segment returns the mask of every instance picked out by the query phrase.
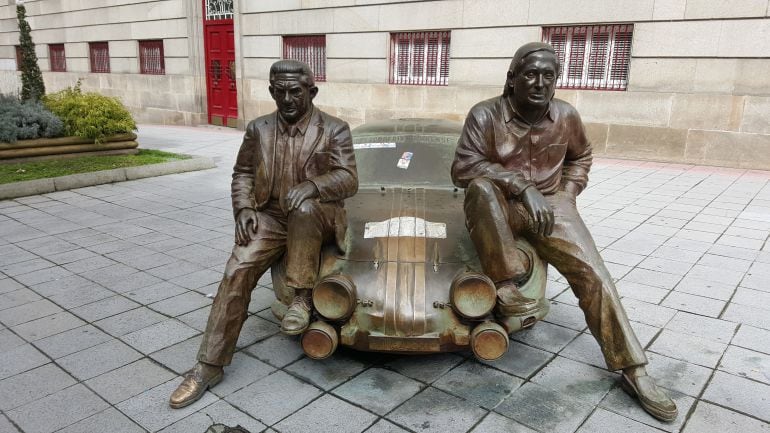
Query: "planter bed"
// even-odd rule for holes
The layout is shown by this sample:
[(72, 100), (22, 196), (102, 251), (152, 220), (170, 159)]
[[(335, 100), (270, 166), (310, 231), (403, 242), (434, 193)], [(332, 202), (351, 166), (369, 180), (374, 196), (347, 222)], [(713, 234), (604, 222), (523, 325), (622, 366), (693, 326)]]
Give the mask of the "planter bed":
[(138, 145), (135, 133), (126, 133), (112, 136), (105, 138), (102, 143), (96, 144), (93, 140), (76, 137), (66, 137), (46, 139), (20, 140), (15, 143), (0, 143), (0, 162), (15, 162), (22, 158), (42, 157), (88, 153), (93, 154), (109, 154), (118, 151), (127, 152), (135, 152)]

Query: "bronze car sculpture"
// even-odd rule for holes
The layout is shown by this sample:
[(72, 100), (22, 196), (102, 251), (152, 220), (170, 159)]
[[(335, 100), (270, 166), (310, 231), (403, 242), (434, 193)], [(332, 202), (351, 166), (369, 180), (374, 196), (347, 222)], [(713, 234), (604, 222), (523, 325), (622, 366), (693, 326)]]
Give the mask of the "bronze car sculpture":
[[(331, 244), (323, 250), (318, 282), (312, 293), (315, 316), (300, 340), (306, 356), (316, 359), (327, 358), (341, 345), (364, 351), (422, 354), (471, 349), (478, 359), (495, 360), (507, 352), (509, 334), (531, 326), (546, 315), (550, 304), (545, 297), (546, 265), (525, 240), (518, 240), (520, 248), (530, 256), (532, 264), (528, 277), (520, 286), (521, 294), (538, 301), (538, 308), (524, 316), (502, 316), (494, 311), (498, 299), (493, 282), (481, 272), (477, 255), (466, 228), (463, 210), (464, 192), (453, 186), (450, 176), (450, 168), (461, 125), (455, 122), (425, 119), (402, 119), (365, 124), (352, 131), (359, 176), (359, 190), (355, 196), (346, 200), (347, 226), (344, 253)], [(280, 261), (272, 269), (273, 285), (277, 299), (272, 306), (273, 313), (281, 320), (295, 293), (286, 286), (283, 265)]]

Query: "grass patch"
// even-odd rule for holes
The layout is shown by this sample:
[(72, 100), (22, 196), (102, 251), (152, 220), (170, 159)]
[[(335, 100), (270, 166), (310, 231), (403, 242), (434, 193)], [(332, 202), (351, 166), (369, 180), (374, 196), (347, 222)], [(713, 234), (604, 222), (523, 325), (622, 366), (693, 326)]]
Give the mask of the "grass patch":
[(0, 184), (70, 175), (75, 174), (160, 163), (191, 158), (189, 156), (154, 150), (141, 149), (138, 154), (127, 155), (84, 156), (55, 160), (22, 163), (0, 164)]

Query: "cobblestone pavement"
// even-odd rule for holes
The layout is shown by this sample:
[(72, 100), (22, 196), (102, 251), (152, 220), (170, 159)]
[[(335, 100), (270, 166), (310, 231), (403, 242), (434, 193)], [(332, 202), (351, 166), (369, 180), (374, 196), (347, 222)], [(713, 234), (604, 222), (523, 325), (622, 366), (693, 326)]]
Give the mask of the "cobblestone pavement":
[(643, 412), (618, 386), (616, 374), (604, 370), (599, 350), (565, 281), (552, 271), (547, 292), (553, 307), (546, 321), (516, 335), (507, 356), (495, 363), (479, 363), (466, 353), (411, 357), (388, 356), (341, 351), (325, 362), (304, 358), (295, 339), (282, 336), (268, 308), (273, 298), (268, 275), (255, 290), (237, 353), (223, 381), (195, 405), (179, 410), (168, 409), (167, 398), (180, 380), (179, 375), (193, 364), (211, 301), (232, 244), (233, 224), (229, 196), (229, 175), (242, 133), (230, 130), (142, 126), (139, 135), (143, 147), (154, 147), (216, 157), (217, 169), (0, 201), (0, 432), (164, 432), (203, 433), (214, 421), (256, 432), (625, 432), (769, 432), (770, 423), (770, 172), (610, 160), (596, 160), (589, 188), (578, 202), (617, 284), (628, 314), (650, 358), (649, 370), (676, 399), (681, 415), (673, 424), (660, 424)]

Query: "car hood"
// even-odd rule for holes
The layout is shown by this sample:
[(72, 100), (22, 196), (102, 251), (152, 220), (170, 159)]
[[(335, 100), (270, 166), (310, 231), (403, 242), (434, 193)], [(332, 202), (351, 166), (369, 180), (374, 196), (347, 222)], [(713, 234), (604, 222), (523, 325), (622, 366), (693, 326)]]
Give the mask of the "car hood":
[(419, 263), (466, 263), (475, 259), (477, 255), (469, 238), (464, 219), (463, 206), (464, 195), (461, 190), (398, 186), (392, 187), (362, 189), (352, 198), (346, 199), (347, 219), (346, 252), (341, 258), (353, 261)]

